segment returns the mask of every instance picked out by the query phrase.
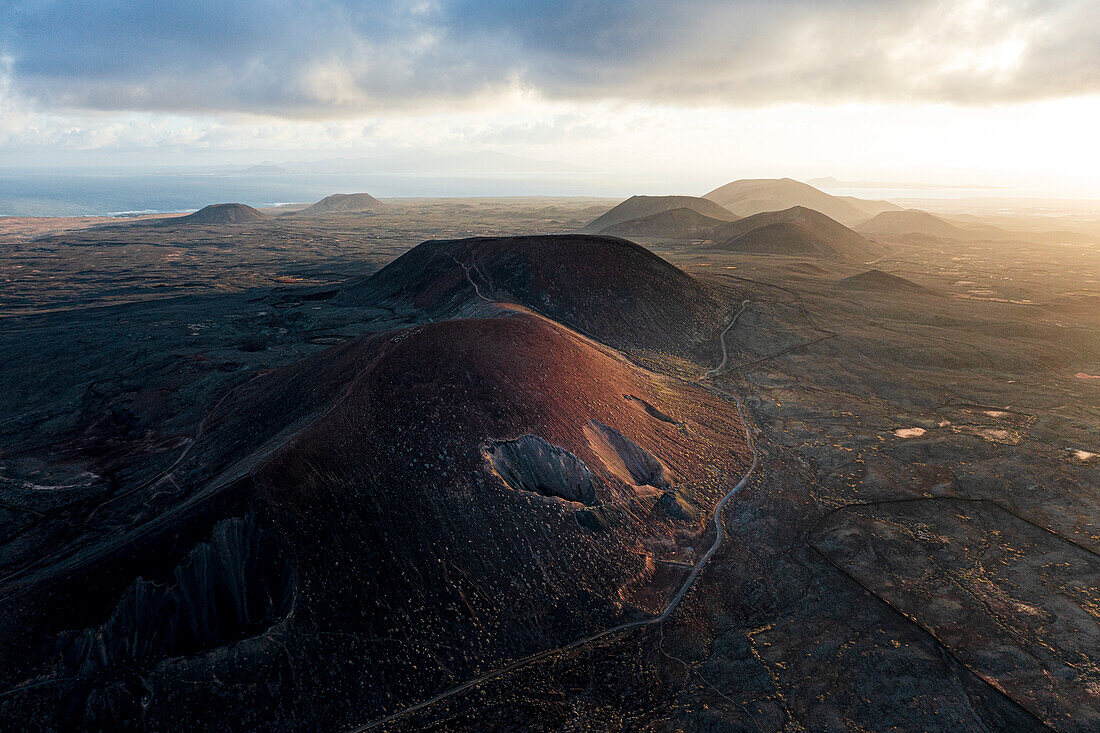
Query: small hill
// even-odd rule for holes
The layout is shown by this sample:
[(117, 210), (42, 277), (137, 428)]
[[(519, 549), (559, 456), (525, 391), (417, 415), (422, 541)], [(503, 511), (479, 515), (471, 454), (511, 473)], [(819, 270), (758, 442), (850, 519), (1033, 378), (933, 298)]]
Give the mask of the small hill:
[(835, 198), (853, 205), (865, 214), (865, 216), (873, 216), (883, 212), (897, 210), (903, 208), (893, 203), (885, 200), (879, 200), (863, 199), (851, 196), (836, 196)]
[(697, 239), (707, 237), (712, 230), (723, 224), (724, 220), (713, 218), (688, 208), (678, 208), (622, 222), (603, 230), (602, 234), (631, 238), (678, 239)]
[(828, 271), (814, 264), (807, 262), (797, 262), (783, 266), (783, 269), (798, 275), (815, 277), (819, 277), (829, 275)]
[(269, 217), (260, 211), (248, 205), (237, 203), (226, 203), (209, 205), (189, 215), (161, 220), (164, 225), (237, 225), (257, 222), (268, 221)]
[(820, 212), (799, 206), (780, 211), (761, 213), (719, 226), (710, 235), (718, 248), (748, 253), (814, 257), (862, 262), (882, 255), (884, 251), (882, 247)]
[(428, 241), (416, 247), (370, 277), (349, 286), (340, 297), (351, 302), (417, 310), (436, 319), (450, 316), (487, 301), (516, 303), (528, 307), (610, 345), (622, 348), (662, 349), (682, 353), (698, 341), (712, 338), (723, 318), (723, 304), (709, 287), (641, 246), (620, 238), (590, 235), (545, 235), (537, 236)]
[(932, 238), (964, 241), (975, 238), (973, 233), (969, 232), (927, 212), (915, 209), (905, 209), (907, 210), (882, 212), (871, 219), (855, 227), (856, 231), (869, 236), (884, 239), (903, 239), (916, 237), (928, 237)]
[(813, 209), (845, 224), (850, 225), (864, 221), (882, 211), (901, 208), (887, 202), (862, 200), (857, 198), (833, 196), (802, 182), (787, 178), (779, 179), (744, 179), (729, 183), (706, 194), (706, 198), (716, 202), (735, 214), (742, 217), (770, 211), (778, 211), (797, 206)]
[(836, 283), (838, 287), (901, 295), (938, 295), (935, 291), (904, 278), (876, 269), (872, 269), (867, 271), (845, 278)]
[(630, 221), (677, 209), (686, 208), (710, 218), (725, 221), (736, 220), (737, 216), (709, 199), (690, 196), (644, 196), (636, 195), (619, 204), (582, 228), (580, 232), (591, 233), (603, 233), (613, 226)]
[(302, 210), (294, 213), (293, 216), (300, 217), (366, 213), (382, 211), (387, 209), (387, 205), (367, 193), (355, 193), (353, 194), (333, 194)]
[(1085, 291), (1081, 292), (1057, 295), (1048, 300), (1042, 307), (1064, 316), (1071, 314), (1076, 317), (1085, 318), (1093, 322), (1100, 322), (1100, 295)]

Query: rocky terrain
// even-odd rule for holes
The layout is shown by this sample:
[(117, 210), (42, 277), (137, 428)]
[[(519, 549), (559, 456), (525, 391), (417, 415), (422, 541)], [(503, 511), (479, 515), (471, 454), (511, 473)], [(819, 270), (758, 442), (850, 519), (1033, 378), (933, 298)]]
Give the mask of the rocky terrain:
[(875, 245), (819, 212), (767, 213), (736, 236), (794, 223), (773, 248), (721, 247), (672, 230), (643, 247), (621, 237), (571, 234), (615, 205), (586, 199), (390, 201), (379, 211), (188, 226), (90, 220), (7, 226), (0, 255), (0, 517), (0, 729), (366, 730), (1095, 730), (1100, 714), (1098, 393), (1100, 389), (1100, 250), (1088, 242), (906, 240)]

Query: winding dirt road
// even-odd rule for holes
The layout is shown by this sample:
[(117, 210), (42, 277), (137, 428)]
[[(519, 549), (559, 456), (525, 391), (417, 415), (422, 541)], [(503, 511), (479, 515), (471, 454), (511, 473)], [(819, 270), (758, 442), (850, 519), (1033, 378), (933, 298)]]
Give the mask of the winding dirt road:
[(719, 339), (722, 351), (722, 358), (720, 363), (714, 368), (706, 372), (700, 381), (715, 376), (723, 371), (726, 367), (728, 360), (728, 351), (725, 339), (728, 333), (738, 321), (740, 317), (744, 312), (751, 300), (744, 300), (739, 311), (733, 317), (727, 326), (722, 332)]

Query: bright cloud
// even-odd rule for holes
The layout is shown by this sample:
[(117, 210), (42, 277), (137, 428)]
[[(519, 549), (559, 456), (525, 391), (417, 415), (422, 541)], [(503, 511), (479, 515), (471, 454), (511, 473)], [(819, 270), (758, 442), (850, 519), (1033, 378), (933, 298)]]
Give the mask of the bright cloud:
[(715, 184), (740, 175), (931, 177), (982, 182), (1050, 181), (1095, 188), (1097, 156), (1093, 130), (1100, 116), (1100, 3), (1090, 0), (655, 0), (615, 3), (598, 0), (379, 0), (244, 0), (232, 3), (182, 3), (160, 0), (11, 0), (0, 5), (0, 151), (8, 161), (64, 163), (100, 152), (114, 160), (146, 163), (351, 155), (396, 149), (499, 150), (616, 171), (665, 171)]

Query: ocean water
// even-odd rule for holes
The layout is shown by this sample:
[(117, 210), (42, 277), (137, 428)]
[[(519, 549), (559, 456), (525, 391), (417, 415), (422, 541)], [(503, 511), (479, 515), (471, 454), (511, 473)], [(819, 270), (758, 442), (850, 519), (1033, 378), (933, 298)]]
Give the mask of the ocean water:
[(625, 183), (603, 181), (586, 174), (492, 174), (480, 175), (301, 173), (265, 175), (205, 175), (170, 173), (102, 172), (42, 172), (0, 169), (0, 216), (87, 216), (192, 211), (212, 203), (235, 202), (258, 207), (295, 202), (312, 202), (334, 193), (368, 192), (379, 197), (430, 196), (528, 196), (551, 195), (574, 196), (618, 196)]
[[(313, 173), (241, 174), (88, 170), (33, 170), (0, 168), (0, 216), (96, 216), (193, 211), (213, 203), (237, 202), (259, 207), (288, 203), (311, 203), (333, 193), (367, 192), (379, 197), (590, 196), (621, 198), (640, 193), (701, 195), (726, 181), (702, 180), (685, 171), (671, 175), (564, 171), (469, 173), (447, 172)], [(974, 210), (1001, 210), (993, 203), (1027, 198), (1046, 199), (1042, 192), (1017, 189), (967, 189), (825, 188), (826, 193), (892, 201), (905, 206), (939, 209), (950, 202), (972, 202)], [(1058, 201), (1058, 209), (1100, 211), (1100, 201), (1084, 199)], [(1025, 208), (1034, 209), (1037, 205), (1033, 200)]]

